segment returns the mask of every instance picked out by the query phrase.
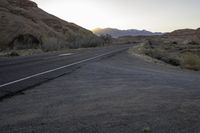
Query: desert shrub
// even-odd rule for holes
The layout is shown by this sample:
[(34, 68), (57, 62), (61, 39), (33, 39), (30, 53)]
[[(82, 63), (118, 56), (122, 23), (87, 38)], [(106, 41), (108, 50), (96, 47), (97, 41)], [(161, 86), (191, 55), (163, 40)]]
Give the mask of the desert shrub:
[(145, 127), (141, 130), (146, 133), (147, 132), (151, 132), (151, 128), (149, 127)]
[(0, 52), (0, 56), (3, 57), (13, 57), (20, 56), (20, 53), (17, 51), (2, 51), (4, 52)]
[(200, 70), (200, 56), (196, 55), (198, 54), (190, 53), (183, 53), (181, 57), (182, 57), (182, 60), (181, 67), (194, 70)]
[(12, 51), (12, 52), (7, 55), (12, 57), (16, 56), (20, 56), (16, 51)]
[(180, 61), (178, 57), (177, 56), (173, 56), (172, 53), (168, 53), (165, 51), (157, 49), (153, 49), (155, 50), (148, 50), (151, 52), (146, 53), (146, 55), (150, 56), (159, 60), (161, 60), (167, 63), (175, 66), (179, 66), (180, 65)]
[(144, 54), (151, 57), (165, 62), (175, 66), (179, 66), (180, 64), (180, 59), (176, 56), (171, 53), (169, 53), (165, 50), (163, 50), (163, 49), (159, 47), (156, 48), (152, 48), (147, 44), (146, 43), (144, 44), (139, 45), (136, 47), (135, 48), (137, 51), (138, 52), (142, 54)]
[(53, 37), (43, 37), (43, 41), (42, 50), (47, 51), (54, 51), (67, 48), (74, 49), (81, 48), (94, 47), (101, 46), (103, 44), (103, 40), (98, 37), (94, 36), (84, 36), (80, 35), (74, 36), (70, 35), (67, 41), (64, 41), (64, 40)]
[(159, 60), (161, 60), (167, 63), (175, 66), (179, 66), (180, 64), (180, 59), (176, 57), (168, 56), (164, 56)]
[(158, 48), (154, 48), (152, 49), (148, 49), (144, 50), (145, 54), (154, 58), (158, 59), (162, 59), (163, 55), (164, 57), (165, 52), (162, 50)]
[(42, 46), (42, 50), (47, 51), (45, 52), (50, 51), (54, 51), (62, 49), (67, 47), (66, 41), (65, 43), (63, 40), (51, 37), (52, 38), (49, 38), (45, 39), (43, 45)]
[[(151, 57), (165, 62), (172, 65), (176, 66), (180, 66), (183, 68), (195, 70), (200, 70), (200, 56), (198, 48), (195, 47), (196, 48), (194, 51), (194, 47), (189, 48), (188, 45), (185, 49), (184, 46), (182, 45), (175, 45), (173, 44), (178, 44), (177, 42), (169, 43), (160, 43), (160, 46), (158, 42), (154, 44), (154, 41), (151, 40), (141, 45), (138, 45), (135, 50), (140, 53), (143, 54), (147, 55)], [(189, 42), (193, 45), (197, 45), (197, 43), (195, 42)], [(188, 48), (188, 50), (183, 50)]]
[(27, 56), (31, 55), (40, 54), (44, 52), (40, 49), (27, 49), (25, 50), (17, 50), (17, 53), (21, 55), (19, 56)]
[(104, 42), (105, 43), (111, 43), (112, 41), (112, 36), (108, 34), (104, 34), (106, 35), (101, 35), (100, 37)]
[(103, 42), (100, 38), (94, 37), (89, 37), (91, 36), (87, 37), (78, 37), (74, 40), (72, 40), (74, 41), (70, 43), (69, 48), (76, 49), (76, 48), (80, 48), (95, 47), (100, 46), (104, 43)]

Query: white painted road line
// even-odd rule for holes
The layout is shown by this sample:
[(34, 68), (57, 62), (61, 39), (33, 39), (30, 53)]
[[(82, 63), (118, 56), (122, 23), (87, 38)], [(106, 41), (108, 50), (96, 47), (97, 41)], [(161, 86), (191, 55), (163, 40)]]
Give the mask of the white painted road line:
[(24, 78), (23, 78), (13, 81), (0, 85), (0, 88), (8, 86), (16, 83), (30, 79), (36, 77), (52, 72), (65, 68), (75, 65), (85, 62), (99, 58), (110, 54), (113, 53), (121, 51), (126, 49), (128, 48), (124, 48), (122, 49), (113, 51), (103, 54), (90, 58), (76, 62), (74, 62), (74, 63), (63, 66), (53, 69), (39, 73), (29, 76), (28, 76)]
[(59, 57), (68, 56), (75, 54), (73, 53), (64, 53), (66, 54), (55, 55), (57, 56), (43, 58), (43, 60), (51, 59)]
[(59, 55), (60, 57), (65, 56), (69, 56), (73, 54), (74, 53), (68, 53), (64, 54), (61, 54)]

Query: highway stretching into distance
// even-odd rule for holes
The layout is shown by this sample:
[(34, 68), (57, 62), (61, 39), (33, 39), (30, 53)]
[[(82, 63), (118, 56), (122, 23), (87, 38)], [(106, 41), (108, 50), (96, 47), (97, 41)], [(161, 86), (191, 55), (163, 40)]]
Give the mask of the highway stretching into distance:
[(67, 52), (61, 52), (45, 54), (37, 56), (28, 57), (8, 58), (0, 59), (0, 98), (2, 98), (6, 97), (10, 95), (14, 95), (17, 92), (24, 90), (41, 83), (55, 78), (72, 71), (79, 65), (83, 64), (83, 63), (97, 59), (101, 59), (103, 57), (108, 56), (122, 51), (129, 48), (126, 44), (125, 46), (111, 47), (97, 48), (89, 49), (75, 50), (71, 52), (65, 53)]
[(57, 52), (31, 56), (27, 57), (5, 58), (0, 58), (0, 130), (1, 133), (78, 133), (142, 133), (146, 132), (159, 133), (200, 133), (200, 73), (195, 71), (183, 70), (179, 68), (163, 64), (159, 64), (144, 60), (143, 58), (129, 54), (128, 48), (135, 45), (134, 44), (124, 45), (76, 50), (72, 50), (68, 52)]

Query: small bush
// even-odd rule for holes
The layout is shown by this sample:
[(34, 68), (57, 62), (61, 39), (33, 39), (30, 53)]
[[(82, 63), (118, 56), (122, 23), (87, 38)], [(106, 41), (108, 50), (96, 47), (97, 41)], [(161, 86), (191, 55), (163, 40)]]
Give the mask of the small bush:
[(179, 59), (175, 57), (165, 56), (160, 59), (161, 60), (167, 63), (175, 66), (179, 66), (180, 64), (180, 59)]
[(104, 42), (105, 43), (112, 43), (112, 36), (108, 34), (104, 34), (106, 35), (101, 35), (100, 37)]
[(66, 42), (62, 41), (61, 39), (57, 39), (57, 38), (52, 37), (50, 38), (46, 38), (42, 46), (42, 49), (47, 52), (50, 51), (56, 51), (67, 47), (67, 46)]
[(144, 129), (143, 127), (143, 132), (148, 133), (146, 132), (151, 132), (151, 128), (149, 127), (145, 127)]
[(181, 66), (184, 68), (195, 70), (197, 71), (200, 70), (200, 56), (196, 55), (198, 54), (190, 53), (183, 53), (182, 56), (182, 62)]
[(20, 55), (16, 52), (14, 51), (9, 54), (7, 55), (9, 56), (13, 56), (11, 57), (15, 56), (19, 56)]
[(102, 46), (103, 42), (100, 38), (95, 37), (91, 36), (87, 37), (78, 37), (73, 40), (69, 45), (69, 48), (73, 49), (80, 48), (84, 48), (93, 47)]
[(160, 60), (161, 59), (165, 56), (165, 52), (162, 50), (158, 48), (152, 48), (154, 49), (149, 49), (145, 50), (145, 54), (152, 57)]
[(158, 48), (156, 48), (154, 49), (145, 51), (146, 53), (145, 54), (152, 57), (157, 59), (160, 60), (161, 60), (167, 63), (175, 66), (179, 66), (180, 65), (180, 61), (176, 56), (172, 56), (172, 54), (168, 53), (165, 52), (167, 51), (164, 51)]

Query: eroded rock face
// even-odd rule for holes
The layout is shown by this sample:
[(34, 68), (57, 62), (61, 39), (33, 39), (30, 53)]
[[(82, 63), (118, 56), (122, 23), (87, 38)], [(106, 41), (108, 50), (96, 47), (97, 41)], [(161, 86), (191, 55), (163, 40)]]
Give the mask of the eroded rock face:
[(38, 7), (36, 3), (28, 0), (8, 0), (9, 4), (13, 6), (22, 8), (26, 9), (31, 8), (37, 8)]
[(39, 39), (34, 36), (30, 34), (25, 34), (23, 35), (19, 35), (15, 38), (13, 40), (10, 44), (9, 47), (13, 49), (23, 49), (38, 48), (42, 46), (40, 46), (41, 42)]
[(92, 40), (98, 40), (98, 37), (93, 34), (92, 32), (85, 29), (75, 24), (67, 22), (47, 13), (39, 8), (38, 8), (37, 4), (31, 1), (27, 0), (0, 0), (0, 50), (9, 49), (13, 49), (36, 48), (38, 47), (41, 48), (53, 47), (51, 46), (61, 48), (77, 45), (78, 47), (82, 45), (86, 45)]

